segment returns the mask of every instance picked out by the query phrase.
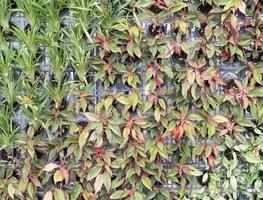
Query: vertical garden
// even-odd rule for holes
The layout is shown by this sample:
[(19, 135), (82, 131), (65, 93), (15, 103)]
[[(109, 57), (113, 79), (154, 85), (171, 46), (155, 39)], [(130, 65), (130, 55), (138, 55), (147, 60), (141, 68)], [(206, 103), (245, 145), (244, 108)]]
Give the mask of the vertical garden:
[(252, 199), (263, 199), (263, 7), (263, 1), (259, 0), (0, 0), (0, 200), (106, 200), (113, 199), (138, 200), (201, 199), (205, 200)]

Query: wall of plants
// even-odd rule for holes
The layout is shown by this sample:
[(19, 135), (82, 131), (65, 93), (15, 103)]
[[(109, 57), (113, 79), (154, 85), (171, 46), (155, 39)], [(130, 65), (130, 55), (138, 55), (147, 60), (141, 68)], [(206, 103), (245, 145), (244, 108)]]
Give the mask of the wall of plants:
[(1, 0), (0, 7), (0, 200), (33, 200), (37, 199), (52, 200), (92, 200), (125, 199), (129, 200), (210, 199), (222, 200), (233, 199), (263, 199), (263, 193), (263, 0), (41, 0)]

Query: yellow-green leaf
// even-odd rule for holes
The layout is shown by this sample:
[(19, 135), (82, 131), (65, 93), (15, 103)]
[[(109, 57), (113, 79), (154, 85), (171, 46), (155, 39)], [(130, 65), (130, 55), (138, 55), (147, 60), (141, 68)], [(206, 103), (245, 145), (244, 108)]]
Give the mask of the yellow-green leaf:
[(152, 188), (151, 179), (145, 176), (142, 176), (142, 179), (141, 179), (144, 186), (150, 190), (152, 190)]
[(211, 118), (211, 119), (216, 122), (219, 123), (223, 123), (228, 122), (228, 119), (225, 117), (221, 115), (216, 115)]
[(115, 191), (110, 197), (110, 199), (122, 199), (128, 196), (129, 195), (129, 191), (127, 189), (126, 191), (122, 190), (117, 190), (119, 191)]
[(64, 192), (60, 189), (55, 189), (54, 192), (54, 200), (66, 200), (66, 198)]
[(64, 180), (63, 173), (62, 175), (61, 170), (57, 170), (54, 175), (54, 181), (55, 183), (60, 182)]
[(160, 109), (158, 106), (155, 110), (154, 115), (157, 122), (161, 121), (160, 120), (161, 115), (160, 114)]
[(8, 193), (11, 198), (14, 199), (15, 190), (16, 190), (14, 187), (10, 182), (8, 185), (8, 189), (7, 187), (8, 191)]
[(82, 149), (86, 142), (89, 135), (89, 130), (86, 128), (84, 128), (80, 134), (79, 139), (79, 143), (80, 149)]
[(83, 114), (87, 117), (87, 119), (90, 121), (95, 122), (99, 122), (100, 121), (100, 117), (99, 116), (89, 112), (87, 112)]

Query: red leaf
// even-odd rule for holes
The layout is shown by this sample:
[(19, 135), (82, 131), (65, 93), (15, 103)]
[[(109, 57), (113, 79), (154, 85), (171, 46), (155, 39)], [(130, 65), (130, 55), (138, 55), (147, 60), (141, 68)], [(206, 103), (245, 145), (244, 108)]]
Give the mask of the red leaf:
[(210, 155), (208, 158), (208, 163), (210, 166), (214, 166), (214, 162), (215, 158), (213, 155)]
[(180, 125), (179, 127), (175, 128), (172, 132), (172, 137), (178, 139), (182, 138), (184, 134), (184, 131), (183, 126)]
[(66, 183), (68, 182), (69, 176), (69, 171), (63, 167), (60, 168), (61, 173), (64, 178)]

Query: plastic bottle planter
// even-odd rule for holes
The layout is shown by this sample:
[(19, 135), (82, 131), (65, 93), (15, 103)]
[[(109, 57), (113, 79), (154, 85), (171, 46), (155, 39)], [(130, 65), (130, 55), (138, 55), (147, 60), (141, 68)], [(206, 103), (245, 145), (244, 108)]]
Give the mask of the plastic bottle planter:
[(142, 21), (142, 26), (145, 31), (145, 36), (149, 36), (154, 37), (158, 34), (163, 33), (165, 35), (169, 35), (171, 32), (171, 23), (165, 23), (162, 25), (161, 26), (157, 25), (150, 21), (144, 21), (143, 23)]
[(46, 73), (46, 72), (50, 72), (51, 70), (51, 64), (48, 56), (47, 55), (47, 48), (46, 48), (42, 46), (40, 47), (40, 51), (42, 55), (40, 56), (39, 63), (41, 72)]
[[(44, 79), (44, 84), (51, 83), (52, 81), (52, 72), (50, 60), (47, 54), (47, 48), (46, 48), (42, 46), (41, 45), (40, 50), (42, 53), (39, 60), (39, 69), (42, 79), (43, 81)], [(53, 101), (49, 98), (47, 102), (47, 106), (50, 106), (52, 102)]]
[(98, 57), (99, 56), (100, 48), (101, 47), (96, 46), (98, 47), (96, 47), (92, 49), (90, 54), (92, 58), (93, 57)]
[[(241, 80), (246, 77), (247, 71), (245, 69), (241, 69), (242, 65), (242, 63), (238, 62), (236, 62), (231, 64), (225, 63), (220, 63), (219, 65), (220, 75), (223, 80), (227, 83), (231, 83), (234, 79)], [(224, 90), (223, 88), (219, 88), (218, 92), (219, 94), (223, 94)]]
[(97, 88), (98, 92), (97, 94), (98, 96), (102, 96), (106, 94), (115, 94), (120, 93), (129, 94), (132, 90), (132, 88), (125, 83), (122, 82), (122, 77), (117, 75), (116, 75), (115, 79), (114, 84), (112, 84), (106, 89), (104, 89), (104, 88), (100, 81), (97, 82)]
[(189, 39), (190, 41), (194, 41), (198, 39), (200, 36), (201, 38), (201, 35), (197, 28), (196, 27), (193, 23), (190, 23), (189, 31), (190, 35), (189, 33)]
[(25, 114), (23, 114), (20, 108), (16, 111), (16, 112), (12, 118), (12, 121), (13, 123), (18, 125), (20, 129), (21, 132), (26, 133), (29, 122), (28, 119)]
[(61, 25), (64, 27), (71, 27), (73, 26), (75, 22), (74, 17), (72, 12), (67, 9), (64, 9), (66, 10), (62, 12), (61, 15), (62, 19), (61, 20)]
[(18, 12), (13, 12), (11, 15), (10, 19), (10, 23), (24, 30), (29, 24), (25, 17), (24, 18), (24, 14), (22, 12), (16, 11)]
[[(90, 55), (92, 57), (98, 57), (100, 52), (101, 47), (97, 46), (95, 47), (91, 50)], [(95, 28), (93, 32), (92, 30), (91, 37), (95, 38), (93, 37), (97, 37), (96, 36)]]
[[(68, 81), (72, 82), (76, 80), (76, 73), (72, 70), (71, 70), (66, 73), (66, 74)], [(67, 94), (66, 101), (68, 105), (71, 105), (73, 102), (75, 98), (75, 96), (71, 94)]]
[(9, 48), (11, 48), (15, 50), (19, 50), (20, 48), (20, 44), (17, 38), (11, 38), (7, 40), (7, 44)]
[(92, 89), (88, 91), (88, 93), (95, 97), (96, 95), (96, 85), (97, 87), (96, 83), (95, 78), (96, 73), (91, 71), (89, 71), (86, 76), (86, 81), (87, 79), (88, 84), (92, 85), (91, 88)]
[[(190, 139), (182, 140), (180, 141), (182, 145), (186, 145), (191, 147), (195, 147), (197, 145), (201, 144), (205, 144), (212, 145), (212, 146), (217, 144), (218, 143), (214, 140), (210, 139), (209, 140), (205, 139), (200, 139), (198, 138), (193, 141), (189, 140)], [(170, 145), (179, 144), (178, 139), (175, 139), (171, 137), (166, 137), (164, 141), (166, 145)]]
[[(223, 63), (219, 66), (220, 74), (221, 78), (228, 84), (231, 84), (235, 79), (240, 80), (241, 80), (246, 77), (247, 73), (247, 70), (245, 69), (241, 69), (242, 65), (242, 63), (241, 62), (237, 62), (232, 64)], [(226, 89), (222, 86), (218, 86), (217, 91), (217, 92), (219, 95), (223, 95), (226, 91)], [(244, 112), (246, 118), (252, 120), (253, 118), (249, 110), (250, 109), (245, 109)], [(222, 114), (223, 112), (219, 109), (216, 112)]]

